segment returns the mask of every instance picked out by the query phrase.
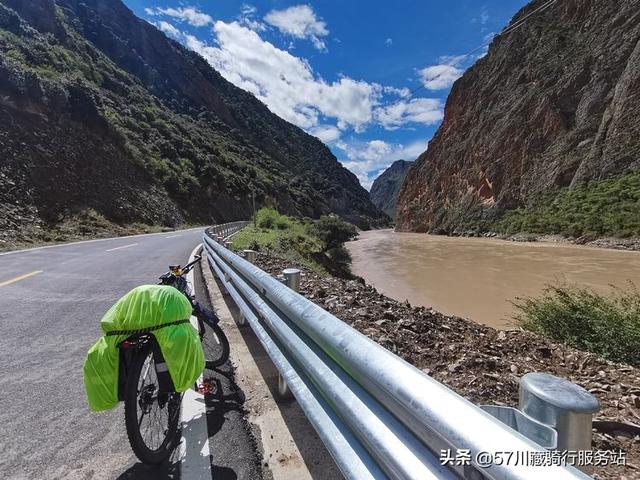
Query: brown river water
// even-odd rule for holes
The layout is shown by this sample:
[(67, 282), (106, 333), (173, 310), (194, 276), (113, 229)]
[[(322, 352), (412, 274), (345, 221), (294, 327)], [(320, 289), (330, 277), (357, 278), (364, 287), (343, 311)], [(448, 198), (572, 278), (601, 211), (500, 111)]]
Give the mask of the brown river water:
[(566, 281), (603, 292), (611, 291), (611, 284), (626, 289), (630, 280), (640, 288), (640, 252), (630, 252), (542, 242), (531, 243), (506, 241), (494, 239), (434, 236), (424, 234), (396, 233), (391, 230), (361, 232), (359, 239), (346, 244), (353, 258), (352, 270), (383, 294), (400, 301), (408, 300), (411, 304), (431, 307), (446, 314), (460, 316), (498, 328), (514, 327), (512, 316), (514, 309), (510, 302), (517, 297), (539, 295), (546, 284)]

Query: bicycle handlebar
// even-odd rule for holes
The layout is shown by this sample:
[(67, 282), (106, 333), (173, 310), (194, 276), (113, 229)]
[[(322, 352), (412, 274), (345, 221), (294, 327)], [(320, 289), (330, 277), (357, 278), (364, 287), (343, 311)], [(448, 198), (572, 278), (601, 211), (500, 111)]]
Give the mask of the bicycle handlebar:
[(195, 264), (201, 260), (201, 255), (196, 255), (194, 258), (194, 260), (183, 267), (182, 270), (183, 274), (187, 273), (192, 269)]

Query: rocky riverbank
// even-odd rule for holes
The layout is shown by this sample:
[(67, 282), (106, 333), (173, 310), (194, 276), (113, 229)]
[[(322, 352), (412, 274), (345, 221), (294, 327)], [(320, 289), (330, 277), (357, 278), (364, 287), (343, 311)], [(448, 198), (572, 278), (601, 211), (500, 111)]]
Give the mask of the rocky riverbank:
[(470, 231), (456, 232), (450, 236), (496, 238), (498, 239), (519, 242), (540, 242), (579, 245), (591, 247), (631, 251), (640, 251), (640, 238), (621, 238), (609, 237), (595, 238), (587, 236), (577, 237), (566, 237), (562, 235), (538, 234), (521, 233), (511, 234), (506, 234), (494, 232), (479, 233)]
[[(500, 331), (453, 316), (447, 316), (431, 309), (399, 302), (380, 294), (372, 287), (361, 281), (324, 277), (303, 268), (302, 294), (336, 316), (476, 404), (492, 404), (516, 406), (518, 401), (518, 381), (521, 376), (532, 371), (546, 372), (571, 380), (593, 393), (600, 400), (601, 408), (595, 419), (640, 425), (640, 369), (607, 361), (594, 355), (555, 343), (526, 331)], [(627, 479), (640, 478), (640, 435), (634, 437), (610, 430), (610, 433), (594, 432), (593, 448), (599, 450), (622, 450), (626, 452), (626, 467), (612, 465), (595, 467), (594, 479)], [(275, 275), (291, 265), (284, 260), (258, 253), (257, 263), (259, 267)]]

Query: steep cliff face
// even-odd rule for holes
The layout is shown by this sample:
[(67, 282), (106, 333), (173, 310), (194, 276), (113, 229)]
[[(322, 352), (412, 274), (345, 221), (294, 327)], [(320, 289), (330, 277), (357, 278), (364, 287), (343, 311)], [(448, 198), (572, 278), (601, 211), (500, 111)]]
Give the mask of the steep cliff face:
[(394, 220), (396, 217), (396, 206), (398, 197), (405, 178), (413, 162), (402, 160), (397, 160), (381, 174), (376, 178), (372, 185), (369, 195), (373, 204), (382, 210)]
[(388, 217), (373, 205), (353, 174), (344, 169), (323, 143), (273, 114), (252, 95), (230, 84), (198, 55), (186, 49), (134, 15), (118, 0), (0, 0), (0, 205), (0, 229), (5, 237), (26, 237), (89, 209), (116, 223), (140, 222), (173, 226), (188, 222), (213, 222), (249, 217), (251, 210), (251, 184), (255, 186), (258, 205), (274, 205), (286, 213), (315, 217), (331, 211), (363, 227), (388, 222)]
[[(563, 0), (532, 16), (517, 29), (494, 40), (488, 52), (455, 83), (447, 101), (444, 120), (425, 153), (421, 155), (407, 177), (398, 204), (398, 229), (447, 233), (463, 230), (470, 221), (494, 219), (506, 210), (527, 205), (547, 191), (610, 177), (640, 169), (640, 52), (640, 0)], [(525, 7), (512, 19), (512, 25), (543, 4), (544, 0), (536, 0)]]

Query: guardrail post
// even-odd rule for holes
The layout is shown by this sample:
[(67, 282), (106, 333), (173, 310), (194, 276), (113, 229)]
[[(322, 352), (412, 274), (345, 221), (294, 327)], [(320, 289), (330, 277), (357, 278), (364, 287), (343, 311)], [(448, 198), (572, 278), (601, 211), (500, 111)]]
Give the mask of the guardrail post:
[[(526, 414), (542, 423), (554, 428), (557, 432), (557, 450), (562, 451), (570, 451), (591, 450), (592, 434), (592, 417), (599, 409), (599, 403), (596, 397), (581, 387), (565, 379), (559, 378), (549, 374), (538, 372), (532, 372), (521, 377), (519, 391), (519, 408)], [(577, 466), (582, 470), (588, 470), (583, 466)]]
[(288, 268), (282, 271), (285, 278), (286, 285), (290, 288), (295, 291), (299, 291), (300, 285), (301, 270), (294, 268)]
[[(283, 273), (286, 285), (290, 288), (295, 291), (299, 291), (300, 286), (300, 282), (301, 270), (294, 268), (288, 268), (284, 270), (283, 269)], [(288, 400), (294, 398), (286, 382), (282, 376), (278, 373), (278, 395), (280, 399), (284, 400)]]
[(233, 242), (229, 241), (225, 241), (224, 244), (225, 248), (227, 248), (229, 250), (233, 251)]
[(255, 264), (256, 256), (256, 252), (253, 250), (247, 249), (243, 251), (244, 255), (244, 258), (249, 262), (253, 264)]

